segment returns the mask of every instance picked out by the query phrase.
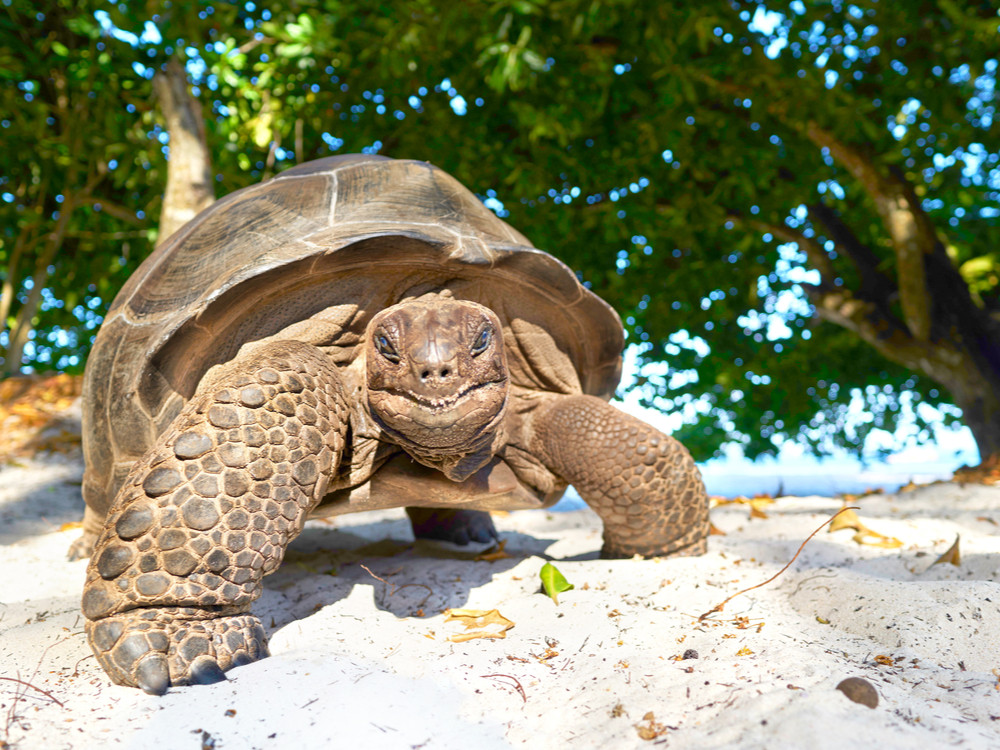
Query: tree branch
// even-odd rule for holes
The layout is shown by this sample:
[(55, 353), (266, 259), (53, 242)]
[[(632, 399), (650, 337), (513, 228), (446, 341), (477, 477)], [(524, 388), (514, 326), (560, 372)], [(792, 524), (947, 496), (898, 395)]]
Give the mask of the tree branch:
[(814, 287), (807, 291), (819, 317), (853, 332), (888, 359), (913, 370), (925, 372), (933, 377), (935, 373), (953, 375), (952, 369), (964, 355), (949, 344), (944, 346), (939, 342), (933, 346), (912, 336), (911, 332), (895, 318), (887, 315), (875, 303), (857, 298), (846, 289), (824, 290)]
[(827, 237), (834, 242), (839, 254), (844, 256), (850, 261), (858, 275), (860, 282), (858, 292), (860, 297), (875, 303), (884, 308), (887, 313), (892, 300), (898, 293), (894, 283), (879, 267), (880, 263), (879, 259), (869, 247), (860, 241), (854, 233), (843, 221), (837, 211), (820, 202), (808, 207), (810, 215), (822, 226)]
[(834, 286), (837, 275), (829, 255), (824, 247), (814, 238), (806, 236), (800, 232), (784, 224), (776, 224), (753, 220), (744, 220), (737, 218), (737, 220), (763, 233), (769, 233), (788, 242), (794, 242), (805, 252), (809, 262), (820, 274), (824, 286)]
[(843, 142), (814, 122), (808, 122), (804, 131), (807, 138), (820, 148), (824, 148), (858, 180), (872, 199), (892, 241), (896, 256), (897, 284), (905, 320), (912, 334), (919, 340), (928, 340), (931, 332), (930, 299), (926, 274), (926, 257), (932, 253), (939, 242), (934, 229), (905, 179), (895, 172), (883, 173), (858, 149)]
[[(748, 225), (762, 232), (768, 232), (786, 241), (797, 243), (806, 254), (811, 265), (821, 273), (820, 285), (803, 285), (819, 317), (853, 332), (887, 358), (912, 369), (927, 372), (936, 366), (934, 361), (948, 356), (955, 347), (931, 345), (914, 337), (908, 327), (892, 314), (887, 297), (865, 298), (835, 284), (836, 274), (829, 256), (821, 243), (788, 226), (752, 220)], [(842, 254), (850, 256), (852, 250), (863, 260), (861, 249), (868, 250), (850, 233), (839, 238), (857, 245), (849, 250), (833, 238)], [(873, 280), (891, 291), (893, 285), (873, 267), (874, 259), (872, 254), (866, 261), (881, 280)]]
[(235, 50), (237, 53), (244, 54), (249, 52), (259, 45), (273, 43), (276, 39), (266, 36), (262, 36), (262, 37), (249, 40)]
[(145, 222), (137, 217), (134, 211), (102, 198), (88, 195), (80, 199), (79, 204), (93, 206), (99, 204), (101, 208), (101, 211), (115, 218), (126, 222), (135, 226), (144, 226)]
[(15, 374), (20, 370), (24, 347), (28, 340), (29, 334), (34, 325), (33, 321), (42, 297), (42, 290), (49, 276), (49, 267), (61, 246), (69, 225), (69, 220), (74, 209), (74, 196), (67, 194), (61, 208), (55, 227), (46, 237), (46, 245), (36, 262), (32, 287), (17, 314), (14, 324), (9, 332), (8, 343), (4, 361), (0, 367), (0, 372), (6, 375)]
[[(772, 97), (766, 105), (767, 111), (792, 129), (802, 132), (814, 145), (828, 150), (831, 156), (853, 175), (871, 197), (892, 241), (896, 257), (897, 284), (905, 320), (912, 334), (919, 340), (930, 339), (932, 316), (925, 261), (939, 242), (934, 228), (905, 178), (895, 171), (882, 172), (858, 149), (842, 141), (813, 121), (807, 122), (804, 127), (790, 116), (787, 102), (782, 97)], [(728, 81), (719, 81), (703, 71), (695, 76), (711, 87), (726, 94), (745, 96), (745, 88)]]

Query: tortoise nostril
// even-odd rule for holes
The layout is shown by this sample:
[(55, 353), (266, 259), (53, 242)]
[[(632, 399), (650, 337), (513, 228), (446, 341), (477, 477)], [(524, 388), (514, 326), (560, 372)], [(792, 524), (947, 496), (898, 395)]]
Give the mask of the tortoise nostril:
[(420, 380), (425, 383), (432, 381), (444, 381), (450, 376), (451, 372), (450, 368), (446, 367), (441, 367), (431, 366), (433, 367), (422, 369), (420, 372)]

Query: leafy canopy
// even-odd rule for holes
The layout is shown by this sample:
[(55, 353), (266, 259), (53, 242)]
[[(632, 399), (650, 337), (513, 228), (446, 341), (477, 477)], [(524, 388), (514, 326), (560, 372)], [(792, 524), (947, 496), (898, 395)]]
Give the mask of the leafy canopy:
[[(85, 299), (99, 299), (98, 313), (149, 248), (170, 146), (156, 113), (150, 80), (171, 56), (183, 58), (203, 105), (220, 196), (312, 157), (365, 150), (431, 161), (457, 177), (536, 244), (562, 258), (620, 311), (644, 362), (668, 364), (647, 369), (639, 384), (650, 401), (689, 420), (677, 436), (703, 458), (735, 438), (750, 456), (772, 452), (780, 439), (858, 447), (873, 427), (893, 428), (905, 403), (948, 404), (948, 395), (932, 381), (888, 361), (848, 330), (816, 319), (808, 291), (818, 271), (790, 236), (819, 237), (806, 207), (820, 203), (836, 211), (890, 273), (894, 260), (883, 226), (865, 186), (809, 134), (812, 126), (861, 153), (881, 170), (896, 170), (913, 187), (980, 305), (998, 304), (998, 131), (994, 125), (998, 17), (986, 2), (728, 2), (676, 3), (504, 0), (492, 3), (306, 1), (237, 3), (165, 2), (153, 13), (141, 4), (74, 4), (49, 0), (31, 8), (46, 20), (43, 33), (26, 34), (27, 14), (7, 4), (2, 34), (4, 112), (18, 112), (4, 124), (2, 262), (10, 262), (17, 226), (31, 220), (42, 231), (53, 223), (57, 196), (70, 194), (96, 165), (108, 165), (101, 189), (140, 224), (83, 207), (46, 283), (55, 301), (37, 313), (30, 365), (68, 367), (50, 333), (57, 326), (72, 334), (72, 350), (81, 358), (89, 345), (88, 315), (66, 315)], [(40, 93), (58, 74), (76, 81), (88, 115), (75, 132)], [(836, 277), (849, 290), (862, 281), (832, 254)], [(847, 430), (851, 399), (861, 396), (868, 413)], [(25, 297), (24, 276), (7, 271)]]

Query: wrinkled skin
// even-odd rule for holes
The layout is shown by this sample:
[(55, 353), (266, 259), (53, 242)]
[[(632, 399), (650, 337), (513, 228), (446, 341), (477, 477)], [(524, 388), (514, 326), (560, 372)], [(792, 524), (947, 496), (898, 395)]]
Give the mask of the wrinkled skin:
[[(707, 533), (707, 497), (689, 453), (674, 440), (595, 397), (579, 394), (538, 394), (528, 417), (509, 407), (511, 393), (500, 321), (488, 308), (440, 292), (387, 308), (372, 319), (365, 334), (360, 392), (348, 388), (341, 373), (317, 347), (303, 340), (268, 341), (247, 349), (211, 375), (154, 446), (133, 468), (107, 515), (88, 568), (83, 603), (88, 639), (99, 661), (114, 681), (160, 695), (172, 685), (211, 683), (225, 678), (224, 671), (267, 655), (265, 634), (249, 606), (260, 595), (262, 578), (279, 566), (287, 545), (323, 498), (342, 464), (357, 406), (381, 431), (381, 440), (399, 447), (417, 461), (457, 483), (496, 461), (514, 438), (553, 476), (574, 486), (604, 521), (604, 557), (620, 557), (702, 553)], [(486, 512), (466, 509), (409, 508), (416, 535), (461, 543), (496, 539), (496, 532)]]

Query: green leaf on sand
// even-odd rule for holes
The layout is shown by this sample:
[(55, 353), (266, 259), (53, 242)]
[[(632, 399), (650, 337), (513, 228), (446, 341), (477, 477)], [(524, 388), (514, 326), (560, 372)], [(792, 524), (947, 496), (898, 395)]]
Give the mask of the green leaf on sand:
[(540, 576), (544, 591), (558, 606), (558, 594), (574, 588), (557, 568), (550, 563), (546, 563), (540, 570)]

